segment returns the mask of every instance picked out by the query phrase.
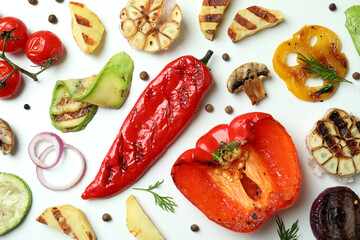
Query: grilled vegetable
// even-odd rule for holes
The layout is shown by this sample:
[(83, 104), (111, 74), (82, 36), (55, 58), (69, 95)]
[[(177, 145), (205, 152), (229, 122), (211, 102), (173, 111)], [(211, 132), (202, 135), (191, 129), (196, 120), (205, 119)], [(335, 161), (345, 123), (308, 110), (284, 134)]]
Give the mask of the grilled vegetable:
[(328, 173), (339, 176), (350, 176), (360, 171), (360, 148), (359, 144), (360, 140), (360, 121), (354, 116), (349, 114), (343, 110), (339, 109), (330, 109), (321, 120), (317, 121), (314, 128), (308, 136), (307, 141), (308, 147), (317, 163), (325, 169)]
[(155, 52), (168, 49), (169, 45), (178, 37), (180, 30), (180, 24), (182, 20), (182, 14), (179, 6), (175, 5), (168, 16), (166, 16), (165, 8), (163, 0), (131, 0), (127, 6), (120, 12), (120, 18), (122, 21), (119, 27), (122, 34), (128, 41), (131, 46), (137, 49), (144, 50), (148, 52)]
[(320, 240), (341, 239), (354, 240), (359, 239), (360, 233), (360, 208), (359, 204), (360, 200), (358, 196), (350, 189), (346, 187), (332, 187), (324, 190), (315, 200), (312, 205), (310, 215), (310, 222), (313, 233), (316, 239)]
[(31, 192), (29, 188), (25, 182), (19, 177), (9, 173), (0, 172), (0, 235), (2, 235), (16, 227), (21, 221), (28, 212), (30, 208), (31, 204)]
[[(338, 83), (335, 84), (328, 88), (333, 80), (329, 79), (322, 79), (322, 85), (313, 87), (307, 85), (306, 80), (311, 77), (315, 77), (315, 75), (311, 74), (309, 62), (301, 60), (302, 56), (312, 56), (312, 60), (316, 59), (319, 63), (327, 68), (332, 69), (332, 72), (343, 78), (346, 74), (348, 69), (348, 63), (345, 54), (341, 52), (341, 43), (338, 36), (334, 32), (327, 28), (317, 25), (309, 25), (304, 27), (294, 34), (292, 38), (281, 43), (276, 50), (273, 59), (273, 65), (274, 69), (281, 79), (283, 79), (289, 90), (298, 98), (305, 101), (316, 102), (328, 99), (334, 94), (339, 85)], [(297, 65), (291, 66), (287, 63), (288, 54), (298, 53)], [(310, 41), (315, 38), (317, 39), (315, 45)]]
[(283, 126), (268, 114), (257, 112), (237, 116), (229, 125), (223, 124), (216, 126), (198, 140), (195, 148), (185, 151), (177, 160), (172, 167), (171, 174), (174, 183), (181, 193), (212, 221), (226, 228), (239, 232), (252, 232), (258, 230), (265, 220), (279, 210), (290, 206), (295, 200), (300, 190), (301, 178), (300, 166), (296, 149), (291, 138)]
[(127, 215), (126, 220), (126, 224), (129, 231), (139, 240), (164, 240), (164, 238), (158, 230), (144, 211), (133, 195), (129, 195), (131, 196), (126, 200), (126, 211)]
[(280, 23), (284, 20), (284, 15), (281, 11), (268, 9), (262, 7), (256, 6), (251, 6), (246, 9), (240, 10), (235, 16), (233, 21), (230, 26), (228, 30), (228, 35), (233, 42), (239, 41), (246, 37), (254, 34), (264, 29), (272, 27)]
[(236, 93), (244, 90), (247, 95), (251, 101), (253, 106), (261, 100), (267, 95), (265, 90), (262, 84), (262, 80), (270, 77), (270, 72), (265, 64), (252, 62), (248, 63), (242, 65), (233, 71), (228, 79), (227, 84), (228, 91), (231, 93)]
[(360, 32), (360, 5), (355, 5), (349, 8), (345, 11), (346, 19), (345, 25), (348, 30), (350, 34), (356, 49), (359, 55), (360, 55), (360, 40), (359, 36)]
[(201, 30), (205, 37), (209, 40), (213, 40), (214, 37), (216, 33), (216, 31), (222, 20), (224, 13), (228, 6), (230, 2), (230, 0), (217, 0), (211, 1), (207, 0), (203, 0), (203, 1), (199, 15), (199, 21)]
[[(84, 102), (75, 100), (70, 96), (66, 89), (63, 81), (57, 81), (57, 82), (53, 91), (52, 100), (50, 108), (50, 116), (52, 124), (55, 128), (62, 132), (73, 132), (82, 130), (92, 119), (97, 111), (98, 107), (94, 105)], [(89, 81), (97, 76), (89, 77)]]
[(61, 206), (47, 208), (47, 209), (35, 220), (43, 224), (48, 225), (68, 235), (69, 236), (79, 240), (96, 240), (96, 236), (85, 215), (81, 210), (77, 208), (70, 205), (63, 205)]
[(72, 32), (76, 42), (80, 49), (82, 51), (86, 53), (91, 53), (98, 47), (100, 43), (102, 38), (103, 38), (104, 28), (100, 20), (97, 15), (88, 9), (86, 5), (81, 3), (75, 2), (70, 2), (69, 5), (72, 21)]
[(4, 155), (10, 154), (14, 146), (15, 136), (14, 138), (13, 133), (8, 123), (4, 120), (0, 118), (0, 149)]
[(80, 79), (72, 79), (63, 82), (67, 91), (73, 99), (80, 101), (84, 101), (88, 103), (103, 107), (119, 108), (126, 99), (129, 93), (132, 79), (132, 75), (134, 68), (134, 63), (130, 56), (124, 52), (120, 52), (113, 56), (96, 76)]

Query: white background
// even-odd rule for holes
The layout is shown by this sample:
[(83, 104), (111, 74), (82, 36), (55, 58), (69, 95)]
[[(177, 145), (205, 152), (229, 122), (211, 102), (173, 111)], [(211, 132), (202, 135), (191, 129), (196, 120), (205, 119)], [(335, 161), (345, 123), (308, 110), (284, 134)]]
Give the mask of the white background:
[[(244, 234), (230, 231), (210, 221), (179, 192), (174, 185), (170, 176), (171, 167), (181, 153), (194, 146), (198, 138), (214, 126), (223, 123), (229, 123), (235, 116), (252, 111), (260, 111), (272, 114), (287, 130), (292, 137), (297, 149), (302, 170), (302, 186), (297, 200), (290, 208), (278, 212), (288, 227), (299, 218), (301, 239), (313, 239), (309, 221), (309, 212), (313, 201), (324, 188), (342, 185), (328, 175), (320, 178), (313, 175), (306, 161), (310, 156), (305, 145), (305, 137), (319, 118), (330, 108), (337, 107), (360, 116), (359, 103), (360, 98), (359, 81), (352, 84), (342, 84), (332, 98), (324, 102), (314, 103), (301, 101), (288, 91), (286, 85), (275, 73), (272, 66), (272, 58), (276, 47), (305, 25), (318, 24), (329, 28), (338, 34), (343, 44), (343, 50), (349, 61), (349, 71), (346, 78), (353, 81), (351, 76), (354, 71), (360, 71), (360, 58), (344, 25), (345, 21), (344, 11), (349, 7), (360, 2), (353, 0), (335, 1), (338, 8), (334, 13), (327, 8), (331, 1), (319, 0), (288, 1), (284, 0), (232, 0), (213, 42), (207, 40), (201, 33), (198, 22), (198, 15), (202, 1), (177, 0), (183, 12), (183, 20), (180, 35), (166, 52), (152, 54), (132, 49), (118, 30), (120, 10), (126, 5), (126, 0), (83, 1), (91, 10), (98, 14), (105, 28), (106, 33), (101, 46), (92, 54), (88, 55), (80, 51), (72, 37), (70, 15), (67, 1), (58, 4), (55, 0), (38, 0), (39, 4), (35, 6), (31, 5), (25, 0), (3, 1), (0, 16), (13, 16), (22, 19), (31, 33), (40, 30), (51, 30), (61, 38), (66, 50), (64, 59), (40, 75), (38, 84), (24, 75), (24, 83), (21, 91), (14, 99), (0, 100), (0, 116), (10, 124), (16, 137), (16, 147), (14, 153), (9, 156), (0, 155), (0, 171), (13, 173), (23, 178), (32, 190), (33, 202), (29, 213), (20, 226), (0, 238), (5, 240), (24, 239), (67, 239), (64, 234), (35, 221), (45, 208), (65, 204), (71, 204), (83, 210), (87, 216), (98, 238), (102, 240), (115, 239), (135, 239), (126, 228), (125, 200), (133, 193), (166, 239), (248, 239), (277, 239), (275, 216), (266, 220), (261, 228), (254, 233)], [(202, 102), (198, 112), (176, 141), (159, 160), (133, 187), (146, 187), (164, 178), (164, 182), (157, 191), (162, 195), (172, 196), (178, 205), (174, 213), (165, 212), (155, 206), (153, 197), (148, 193), (134, 190), (130, 188), (111, 198), (99, 200), (82, 200), (80, 196), (87, 185), (93, 180), (104, 157), (118, 132), (123, 121), (141, 93), (150, 81), (143, 81), (138, 78), (141, 71), (147, 71), (151, 78), (155, 77), (167, 63), (181, 56), (190, 54), (200, 58), (211, 48), (215, 53), (207, 66), (211, 67), (215, 82)], [(61, 133), (52, 126), (48, 113), (53, 88), (57, 80), (86, 77), (98, 73), (112, 55), (120, 51), (125, 51), (134, 59), (135, 67), (130, 95), (124, 105), (119, 109), (108, 109), (100, 108), (94, 118), (83, 131), (73, 133)], [(27, 148), (30, 141), (36, 134), (43, 131), (50, 131), (58, 134), (64, 142), (76, 146), (85, 156), (87, 163), (87, 170), (81, 182), (71, 190), (56, 192), (44, 188), (36, 178), (35, 167), (27, 154)], [(233, 44), (227, 35), (227, 29), (238, 10), (255, 5), (282, 10), (285, 15), (285, 22)], [(251, 61), (261, 62), (267, 65), (272, 74), (271, 79), (264, 80), (264, 87), (269, 95), (257, 105), (253, 107), (245, 93), (233, 95), (226, 90), (226, 80), (234, 69), (243, 64)], [(67, 178), (75, 174), (76, 158), (66, 158), (61, 166), (45, 175), (54, 182), (65, 182)], [(23, 54), (7, 55), (24, 68), (36, 70)], [(357, 176), (354, 183), (347, 185), (360, 195), (359, 180)], [(50, 24), (47, 19), (49, 14), (55, 14), (58, 18), (58, 24)], [(111, 222), (103, 222), (101, 218), (106, 211), (114, 218)], [(210, 102), (216, 110), (212, 113), (207, 113), (203, 107)], [(223, 111), (228, 104), (234, 108), (234, 113), (230, 116)], [(200, 226), (200, 232), (194, 233), (189, 229), (194, 222)], [(228, 53), (232, 59), (228, 62), (222, 61), (222, 53)], [(25, 103), (31, 106), (30, 111), (23, 108)]]

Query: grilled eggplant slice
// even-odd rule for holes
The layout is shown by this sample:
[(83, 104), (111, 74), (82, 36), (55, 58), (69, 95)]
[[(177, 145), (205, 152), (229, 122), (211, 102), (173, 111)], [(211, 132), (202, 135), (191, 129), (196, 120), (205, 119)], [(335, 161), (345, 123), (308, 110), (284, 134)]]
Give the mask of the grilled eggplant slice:
[(177, 5), (174, 6), (169, 14), (166, 14), (163, 0), (131, 0), (127, 6), (120, 12), (120, 18), (122, 21), (119, 27), (122, 34), (128, 41), (130, 45), (134, 48), (153, 53), (162, 50), (166, 50), (174, 40), (178, 37), (180, 30), (180, 24), (182, 20), (182, 13), (180, 7)]
[(317, 121), (314, 128), (307, 137), (307, 145), (316, 162), (326, 170), (330, 174), (342, 177), (351, 176), (360, 171), (360, 120), (353, 115), (349, 115), (346, 111), (339, 109), (330, 109), (321, 120)]
[(224, 13), (226, 10), (230, 2), (230, 0), (212, 0), (214, 1), (207, 0), (203, 0), (203, 1), (199, 15), (199, 21), (201, 30), (205, 37), (209, 40), (213, 40), (214, 37), (216, 33), (216, 31), (222, 20)]
[(254, 34), (264, 29), (272, 27), (280, 23), (284, 20), (284, 15), (281, 11), (268, 9), (262, 7), (256, 6), (252, 6), (245, 9), (239, 11), (235, 16), (233, 21), (228, 29), (228, 35), (234, 43), (235, 42), (239, 41), (246, 37)]
[[(92, 119), (97, 111), (98, 106), (81, 101), (74, 100), (69, 94), (66, 89), (63, 81), (57, 81), (53, 93), (52, 100), (50, 108), (50, 115), (53, 126), (57, 129), (62, 132), (73, 132), (82, 130)], [(91, 79), (96, 77), (96, 75), (88, 78), (88, 81), (91, 81)]]
[(35, 220), (43, 224), (48, 225), (68, 235), (69, 236), (79, 240), (96, 240), (95, 234), (84, 213), (79, 209), (71, 205), (63, 205), (61, 206), (47, 208), (47, 209)]
[(104, 29), (103, 25), (97, 15), (88, 9), (86, 5), (81, 3), (75, 2), (70, 2), (69, 5), (72, 21), (72, 32), (75, 40), (81, 51), (89, 54), (93, 52), (99, 45), (103, 37)]
[(15, 138), (11, 129), (8, 123), (4, 120), (0, 118), (0, 152), (1, 150), (4, 155), (10, 154), (14, 146), (14, 144)]

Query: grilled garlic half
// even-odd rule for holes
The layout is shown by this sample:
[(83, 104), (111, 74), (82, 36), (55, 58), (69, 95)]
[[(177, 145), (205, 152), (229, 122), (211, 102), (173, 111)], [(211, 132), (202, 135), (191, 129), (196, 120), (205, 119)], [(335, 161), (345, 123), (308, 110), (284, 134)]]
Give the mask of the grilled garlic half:
[(123, 8), (120, 14), (120, 18), (122, 21), (119, 27), (122, 34), (128, 41), (130, 45), (134, 48), (150, 52), (157, 52), (161, 50), (166, 50), (174, 40), (179, 36), (180, 28), (180, 24), (182, 20), (182, 15), (180, 7), (176, 3), (170, 12), (169, 16), (166, 16), (168, 6), (165, 7), (164, 0), (131, 0), (124, 9)]
[(346, 111), (339, 109), (330, 109), (321, 120), (317, 121), (315, 126), (308, 136), (307, 141), (308, 147), (317, 163), (330, 174), (342, 177), (351, 176), (360, 171), (360, 120), (353, 115), (349, 115)]

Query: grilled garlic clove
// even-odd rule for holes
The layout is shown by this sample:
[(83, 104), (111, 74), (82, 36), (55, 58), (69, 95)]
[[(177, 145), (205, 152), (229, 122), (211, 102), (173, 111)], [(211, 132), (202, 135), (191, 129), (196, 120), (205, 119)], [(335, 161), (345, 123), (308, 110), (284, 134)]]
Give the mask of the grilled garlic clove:
[(356, 172), (352, 159), (344, 158), (340, 158), (339, 161), (338, 170), (339, 176), (347, 176), (355, 174)]
[(120, 26), (121, 26), (121, 30), (124, 37), (129, 38), (136, 34), (136, 26), (133, 20), (129, 19), (126, 19), (126, 20), (122, 22)]
[(158, 40), (158, 35), (157, 33), (153, 33), (149, 35), (148, 34), (146, 41), (144, 50), (148, 52), (155, 52), (159, 51), (160, 47), (160, 44)]
[(131, 46), (133, 46), (135, 48), (139, 49), (143, 49), (145, 45), (146, 39), (146, 35), (141, 32), (137, 32), (135, 35), (128, 40)]
[(316, 161), (320, 165), (330, 174), (337, 175), (341, 177), (353, 175), (360, 171), (360, 122), (354, 115), (349, 115), (346, 111), (339, 109), (330, 109), (321, 120), (317, 121), (313, 129), (308, 136), (307, 143), (308, 147)]
[[(127, 6), (120, 12), (120, 18), (122, 21), (119, 28), (124, 37), (126, 38), (131, 46), (135, 48), (149, 52), (156, 52), (161, 50), (165, 50), (169, 47), (173, 40), (179, 36), (180, 28), (180, 23), (182, 20), (182, 15), (180, 7), (176, 5), (172, 8), (168, 17), (164, 16), (163, 0), (131, 0)], [(165, 17), (170, 20), (166, 21)]]
[(4, 155), (6, 155), (10, 154), (14, 146), (14, 141), (15, 139), (12, 131), (10, 127), (6, 121), (0, 118), (0, 149)]
[(171, 12), (170, 17), (170, 19), (175, 21), (176, 22), (180, 24), (182, 20), (182, 13), (180, 7), (177, 5), (176, 5)]

